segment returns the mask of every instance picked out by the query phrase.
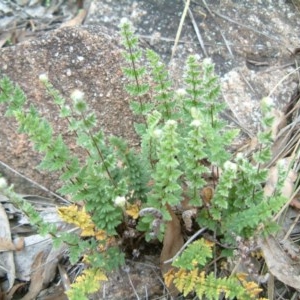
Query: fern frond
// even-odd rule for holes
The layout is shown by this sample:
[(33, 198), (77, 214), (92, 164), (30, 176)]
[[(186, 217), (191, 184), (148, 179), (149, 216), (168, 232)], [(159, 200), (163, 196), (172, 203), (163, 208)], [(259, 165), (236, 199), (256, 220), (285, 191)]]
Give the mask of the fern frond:
[(263, 290), (254, 282), (248, 282), (246, 281), (240, 282), (239, 278), (235, 277), (221, 278), (216, 278), (213, 273), (206, 275), (204, 271), (200, 271), (196, 268), (193, 270), (187, 270), (181, 269), (173, 274), (174, 279), (173, 281), (178, 290), (186, 297), (190, 292), (195, 292), (199, 299), (217, 300), (223, 295), (227, 299), (248, 300), (252, 300), (257, 299), (259, 294)]
[(196, 268), (203, 267), (207, 264), (208, 260), (212, 258), (213, 254), (212, 255), (212, 250), (213, 244), (210, 242), (204, 239), (199, 239), (188, 246), (182, 254), (174, 261), (172, 265), (179, 268), (187, 270), (192, 270)]
[(98, 289), (99, 291), (100, 284), (101, 282), (106, 281), (108, 280), (106, 276), (101, 270), (94, 268), (90, 268), (84, 270), (81, 275), (77, 277), (75, 282), (71, 285), (72, 289), (68, 290), (66, 293), (70, 300), (86, 300), (88, 299), (87, 294), (95, 293)]

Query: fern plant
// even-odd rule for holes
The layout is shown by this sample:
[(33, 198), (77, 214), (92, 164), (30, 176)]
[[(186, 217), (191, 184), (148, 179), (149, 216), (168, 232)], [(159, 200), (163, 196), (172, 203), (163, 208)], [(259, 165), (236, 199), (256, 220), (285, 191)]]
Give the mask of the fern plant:
[[(196, 226), (206, 227), (232, 247), (236, 247), (235, 236), (246, 238), (254, 235), (258, 227), (269, 228), (271, 215), (278, 211), (286, 200), (279, 194), (285, 175), (282, 171), (276, 192), (268, 198), (263, 194), (263, 185), (267, 179), (268, 171), (264, 166), (270, 160), (272, 143), (271, 128), (273, 120), (269, 113), (271, 109), (270, 103), (264, 100), (262, 109), (264, 116), (262, 122), (263, 128), (259, 135), (260, 151), (253, 156), (253, 162), (241, 155), (233, 157), (228, 148), (239, 131), (226, 128), (226, 123), (220, 116), (226, 105), (219, 100), (220, 86), (211, 61), (206, 59), (200, 63), (195, 55), (187, 59), (184, 77), (184, 89), (175, 92), (166, 67), (159, 59), (158, 55), (149, 49), (145, 54), (138, 46), (138, 41), (129, 23), (122, 23), (121, 28), (125, 62), (123, 71), (129, 80), (125, 88), (132, 98), (130, 106), (134, 114), (140, 116), (140, 123), (135, 124), (135, 129), (140, 138), (140, 151), (131, 148), (125, 140), (114, 136), (107, 138), (98, 126), (95, 114), (90, 110), (82, 92), (76, 91), (71, 95), (72, 103), (67, 103), (44, 75), (40, 78), (60, 111), (60, 118), (67, 121), (69, 132), (73, 134), (77, 146), (86, 153), (84, 159), (71, 151), (61, 135), (55, 133), (50, 122), (40, 115), (34, 106), (25, 107), (26, 98), (23, 92), (5, 76), (0, 82), (0, 103), (7, 103), (7, 116), (16, 118), (20, 131), (27, 134), (37, 150), (45, 155), (39, 167), (51, 171), (61, 172), (60, 179), (64, 183), (58, 192), (64, 195), (70, 195), (74, 205), (58, 209), (63, 220), (80, 228), (81, 236), (74, 237), (66, 232), (59, 232), (50, 224), (44, 223), (27, 203), (14, 195), (11, 189), (3, 189), (43, 233), (51, 233), (56, 243), (63, 242), (69, 244), (71, 262), (74, 263), (83, 257), (90, 269), (85, 271), (74, 285), (73, 291), (68, 292), (70, 299), (84, 299), (88, 293), (95, 291), (95, 281), (107, 279), (104, 274), (124, 263), (124, 255), (117, 246), (117, 229), (120, 224), (126, 223), (129, 217), (138, 218), (137, 230), (145, 232), (147, 241), (154, 237), (163, 240), (165, 223), (172, 219), (168, 209), (177, 207), (187, 200), (189, 206), (197, 209)], [(173, 282), (184, 295), (194, 290), (200, 298), (204, 295), (209, 299), (217, 299), (221, 293), (228, 298), (251, 299), (258, 294), (259, 288), (254, 285), (252, 290), (247, 287), (247, 282), (236, 277), (218, 278), (211, 273), (205, 273), (205, 267), (213, 256), (212, 245), (200, 239), (189, 246), (173, 265), (179, 269), (167, 275), (166, 280)], [(212, 178), (212, 197), (207, 201), (200, 193), (207, 185), (207, 178)], [(149, 69), (142, 63), (146, 56)], [(138, 215), (139, 205), (142, 209)]]
[(199, 299), (207, 298), (208, 299), (219, 299), (221, 294), (227, 299), (234, 299), (234, 298), (246, 300), (257, 299), (257, 297), (262, 290), (256, 282), (247, 282), (245, 279), (243, 274), (238, 274), (238, 276), (233, 276), (226, 278), (216, 278), (213, 273), (206, 274), (204, 269), (205, 267), (213, 256), (213, 243), (203, 239), (201, 239), (189, 245), (182, 255), (173, 262), (173, 266), (179, 268), (179, 270), (172, 269), (164, 276), (165, 280), (168, 285), (173, 281), (178, 289), (186, 296), (191, 292), (195, 292)]

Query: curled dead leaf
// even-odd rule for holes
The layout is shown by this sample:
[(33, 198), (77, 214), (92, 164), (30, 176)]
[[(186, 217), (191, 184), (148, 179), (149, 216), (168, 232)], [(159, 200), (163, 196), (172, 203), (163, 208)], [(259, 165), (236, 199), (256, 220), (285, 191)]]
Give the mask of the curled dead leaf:
[(35, 299), (41, 290), (42, 290), (44, 282), (44, 273), (46, 270), (44, 262), (45, 262), (47, 255), (43, 252), (41, 252), (37, 254), (31, 267), (31, 279), (28, 293), (21, 299), (26, 300), (28, 300)]
[(209, 186), (205, 187), (201, 190), (201, 197), (203, 201), (206, 206), (210, 206), (212, 198), (213, 198), (214, 192), (213, 188)]
[(24, 239), (24, 237), (19, 237), (21, 238), (18, 238), (14, 240), (15, 250), (18, 251), (22, 251), (20, 250), (24, 249), (25, 244)]
[(61, 280), (62, 281), (62, 285), (64, 289), (64, 291), (68, 291), (71, 287), (71, 283), (68, 275), (64, 267), (60, 264), (58, 264), (58, 268)]
[(65, 27), (69, 27), (73, 26), (80, 25), (82, 24), (87, 14), (87, 11), (85, 9), (81, 9), (76, 16), (72, 19), (64, 23), (63, 22), (61, 26), (60, 26), (61, 28)]
[(191, 231), (192, 229), (192, 222), (193, 224), (192, 218), (196, 216), (197, 212), (197, 210), (198, 209), (195, 208), (187, 210), (182, 213), (182, 218), (184, 222), (186, 230)]
[(293, 198), (290, 203), (290, 206), (296, 208), (296, 209), (300, 209), (300, 203), (299, 198)]
[(287, 122), (285, 114), (281, 111), (273, 108), (271, 112), (271, 113), (274, 117), (274, 121), (273, 121), (271, 130), (272, 132), (272, 136), (273, 140), (275, 140), (280, 130), (286, 126)]

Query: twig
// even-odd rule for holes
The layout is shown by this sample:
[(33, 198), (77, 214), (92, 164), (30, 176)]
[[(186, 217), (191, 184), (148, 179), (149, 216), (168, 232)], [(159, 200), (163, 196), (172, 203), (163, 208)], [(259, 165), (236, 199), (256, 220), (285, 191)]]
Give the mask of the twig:
[(70, 280), (68, 275), (64, 266), (63, 266), (59, 263), (58, 262), (58, 267), (59, 273), (64, 291), (66, 291), (70, 290), (71, 286)]
[(270, 92), (268, 96), (269, 97), (273, 96), (272, 95), (279, 85), (291, 75), (296, 72), (300, 69), (300, 67), (297, 67), (297, 68), (290, 72), (279, 80), (278, 82)]
[(257, 30), (254, 28), (250, 26), (243, 24), (228, 17), (216, 11), (213, 11), (213, 13), (221, 18), (222, 18), (230, 22), (245, 28), (254, 32), (260, 35), (262, 35), (268, 38), (269, 39), (276, 41), (278, 43), (279, 41), (282, 45), (283, 43), (279, 38), (275, 37), (272, 36)]
[(192, 12), (189, 7), (188, 9), (188, 13), (190, 18), (192, 22), (193, 27), (197, 36), (199, 43), (203, 52), (206, 57), (208, 57), (207, 51), (206, 51), (203, 40), (198, 27), (196, 22), (193, 16)]
[(145, 300), (148, 300), (148, 295), (147, 286), (144, 286), (145, 292)]
[(230, 120), (240, 127), (244, 133), (245, 133), (251, 138), (255, 137), (254, 136), (254, 135), (251, 131), (247, 129), (245, 125), (242, 124), (233, 108), (231, 107), (230, 103), (227, 99), (223, 92), (222, 93), (223, 98), (231, 112), (232, 112), (233, 116), (225, 112), (223, 112), (222, 111), (221, 116)]
[(137, 299), (140, 300), (140, 299), (139, 295), (138, 295), (136, 290), (131, 279), (129, 274), (129, 270), (125, 270), (125, 271), (127, 274), (129, 281), (130, 284), (132, 288)]
[(297, 188), (289, 199), (287, 202), (286, 200), (286, 202), (281, 209), (272, 219), (272, 221), (276, 221), (287, 207), (289, 206), (292, 199), (296, 197), (297, 194), (300, 190), (300, 186), (297, 187), (299, 188)]
[(218, 24), (217, 20), (215, 19), (213, 14), (206, 2), (205, 0), (202, 0), (203, 3), (208, 12), (212, 15), (211, 16), (217, 25), (219, 31), (225, 43), (227, 49), (231, 57), (233, 58), (234, 56), (228, 42), (227, 41), (227, 40), (224, 35), (222, 30), (221, 30), (219, 25)]
[(251, 90), (255, 95), (256, 93), (256, 96), (258, 96), (256, 91), (252, 86), (245, 76), (242, 71), (237, 72), (242, 76), (243, 80), (245, 81), (247, 85)]
[(259, 72), (261, 74), (273, 72), (279, 69), (282, 69), (295, 65), (295, 62), (289, 62), (291, 63), (287, 63), (282, 65), (274, 66), (272, 66), (264, 70)]
[(51, 191), (45, 187), (41, 185), (29, 178), (20, 173), (11, 167), (4, 163), (5, 162), (0, 161), (0, 164), (11, 171), (32, 184), (36, 186), (42, 190), (54, 196), (64, 202), (70, 204), (70, 201), (69, 201), (55, 193)]
[(174, 261), (184, 250), (190, 243), (200, 235), (204, 233), (207, 229), (205, 226), (204, 228), (203, 228), (199, 230), (189, 238), (186, 242), (175, 255), (174, 257), (166, 261), (164, 261), (164, 264), (166, 264)]
[(181, 33), (185, 18), (190, 4), (190, 0), (186, 0), (185, 6), (182, 14), (178, 29), (176, 35), (175, 42), (172, 50), (171, 61), (176, 51), (177, 45), (180, 38)]
[(276, 147), (280, 149), (281, 150), (277, 152), (279, 153), (275, 153), (276, 155), (273, 154), (273, 156), (266, 166), (269, 167), (281, 157), (284, 157), (283, 153), (288, 153), (291, 149), (294, 144), (298, 141), (299, 143), (299, 140), (296, 133), (293, 133), (294, 129), (299, 121), (299, 116), (296, 120), (296, 123), (295, 121), (282, 129), (277, 136), (277, 141), (279, 137), (284, 137), (281, 141), (281, 143)]
[(288, 239), (295, 227), (298, 223), (300, 218), (300, 214), (298, 213), (297, 217), (295, 219), (289, 229), (286, 233), (282, 240), (282, 242)]

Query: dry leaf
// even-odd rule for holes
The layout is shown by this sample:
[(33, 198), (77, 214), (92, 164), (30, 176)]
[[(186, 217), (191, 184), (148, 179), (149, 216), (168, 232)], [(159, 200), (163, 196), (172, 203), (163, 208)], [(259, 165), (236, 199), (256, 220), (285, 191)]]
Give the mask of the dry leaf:
[(24, 237), (19, 237), (21, 238), (17, 238), (14, 240), (15, 250), (18, 251), (22, 251), (20, 250), (24, 249), (25, 244), (24, 239)]
[(18, 238), (14, 240), (14, 242), (13, 243), (9, 237), (9, 239), (5, 238), (4, 238), (0, 236), (0, 252), (11, 251), (19, 251), (24, 248), (24, 238)]
[(23, 281), (30, 281), (31, 277), (31, 267), (38, 253), (42, 252), (45, 253), (49, 253), (46, 263), (47, 265), (47, 272), (45, 282), (51, 282), (56, 273), (57, 263), (57, 259), (66, 248), (66, 245), (62, 244), (60, 248), (53, 248), (52, 240), (50, 235), (46, 236), (32, 235), (25, 238), (25, 246), (23, 250), (15, 252), (14, 259), (15, 257), (16, 273), (16, 278)]
[[(270, 273), (279, 280), (288, 285), (297, 289), (300, 285), (300, 268), (299, 264), (295, 264), (294, 257), (298, 257), (293, 251), (287, 240), (285, 244), (286, 249), (290, 249), (289, 251), (285, 251), (283, 245), (280, 245), (278, 241), (272, 236), (267, 237), (269, 238), (258, 238), (258, 244), (262, 251), (267, 265)], [(283, 169), (288, 170), (292, 158), (288, 157), (278, 161), (276, 166), (272, 167), (269, 172), (269, 176), (264, 189), (264, 194), (267, 196), (272, 196), (276, 188), (278, 179), (278, 165), (280, 165)], [(291, 169), (288, 173), (287, 178), (286, 178), (281, 192), (286, 198), (290, 198), (293, 192), (294, 187), (294, 183), (297, 177), (297, 175), (295, 171)]]
[(300, 254), (299, 248), (293, 241), (288, 238), (284, 239), (283, 238), (280, 242), (280, 244), (282, 248), (285, 252), (293, 261), (298, 262), (299, 262), (300, 258), (299, 256)]
[(193, 224), (192, 218), (196, 216), (197, 212), (197, 210), (198, 209), (195, 208), (187, 210), (182, 213), (182, 218), (184, 222), (186, 230), (191, 231), (192, 229), (192, 222)]
[(275, 140), (280, 130), (286, 126), (287, 122), (285, 114), (279, 110), (273, 108), (271, 112), (274, 117), (274, 121), (273, 121), (271, 129), (272, 133), (272, 137), (274, 141)]
[(36, 299), (37, 296), (43, 288), (44, 280), (45, 265), (44, 263), (47, 256), (44, 252), (39, 252), (36, 256), (31, 268), (32, 273), (31, 274), (31, 280), (28, 293), (21, 299), (25, 300), (29, 300)]
[(46, 300), (67, 300), (69, 299), (65, 293), (63, 287), (60, 285), (50, 286), (47, 290), (43, 290), (39, 295), (39, 299)]
[(15, 246), (11, 240), (9, 237), (9, 239), (1, 237), (0, 238), (0, 252), (11, 251), (16, 250)]
[(300, 203), (299, 198), (293, 198), (290, 203), (290, 206), (296, 208), (296, 209), (300, 209)]
[(80, 25), (82, 24), (86, 16), (87, 12), (85, 9), (81, 9), (76, 16), (72, 19), (64, 23), (61, 23), (63, 24), (59, 27), (61, 28), (65, 27), (69, 27), (73, 26)]
[(59, 272), (63, 287), (64, 287), (64, 291), (66, 291), (70, 289), (71, 287), (71, 283), (68, 275), (64, 267), (60, 264), (58, 264), (58, 268)]
[(16, 299), (13, 297), (16, 292), (21, 288), (24, 286), (26, 286), (27, 283), (23, 282), (15, 284), (5, 296), (7, 297), (3, 299), (7, 300)]
[(11, 39), (12, 33), (7, 31), (8, 32), (2, 32), (4, 33), (0, 34), (0, 48), (2, 48), (7, 42), (8, 41)]
[(206, 186), (208, 187), (204, 187), (201, 191), (201, 197), (203, 201), (206, 206), (210, 206), (212, 198), (213, 198), (214, 191), (212, 187)]
[[(173, 220), (167, 222), (164, 237), (163, 243), (163, 247), (160, 258), (161, 266), (161, 270), (163, 275), (169, 271), (171, 267), (172, 269), (171, 263), (163, 263), (166, 261), (174, 257), (176, 253), (180, 250), (184, 243), (184, 240), (182, 236), (180, 222), (178, 218), (173, 211), (169, 205), (167, 205), (168, 210)], [(169, 288), (170, 293), (172, 296), (176, 296), (180, 293), (178, 290), (172, 283)]]
[[(289, 158), (285, 158), (281, 159), (278, 161), (276, 166), (270, 168), (269, 173), (268, 179), (264, 188), (264, 195), (270, 197), (274, 193), (277, 185), (278, 177), (278, 167), (279, 163), (283, 169), (287, 170), (291, 161), (291, 160), (290, 156)], [(288, 174), (281, 192), (283, 193), (281, 194), (287, 198), (291, 197), (294, 187), (294, 183), (297, 177), (297, 175), (295, 171), (291, 169), (288, 173)]]
[(268, 267), (269, 272), (275, 277), (283, 283), (296, 289), (299, 289), (300, 285), (300, 265), (291, 259), (272, 235), (267, 238), (258, 238), (258, 245), (262, 250), (264, 254), (265, 261)]
[(247, 143), (240, 147), (237, 151), (239, 153), (243, 153), (243, 155), (248, 156), (250, 155), (257, 149), (258, 145), (258, 141), (257, 137), (253, 137), (247, 141)]
[[(14, 283), (15, 279), (15, 265), (14, 261), (13, 252), (8, 250), (4, 251), (6, 252), (0, 253), (0, 276), (3, 277), (7, 277), (8, 284), (5, 288), (5, 290), (10, 290), (12, 287)], [(9, 222), (7, 216), (7, 215), (1, 203), (0, 204), (0, 236), (1, 240), (0, 242), (1, 246), (6, 247), (11, 247), (9, 246), (15, 247), (12, 243), (11, 239), (11, 235)]]

